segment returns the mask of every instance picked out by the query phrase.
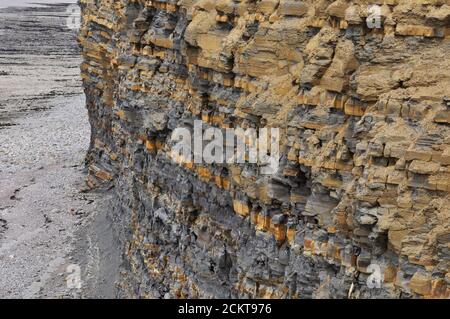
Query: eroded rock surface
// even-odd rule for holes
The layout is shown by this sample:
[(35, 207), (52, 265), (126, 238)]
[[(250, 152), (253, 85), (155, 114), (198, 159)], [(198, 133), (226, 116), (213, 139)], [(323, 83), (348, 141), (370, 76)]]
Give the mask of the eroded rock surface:
[[(124, 244), (125, 264), (120, 291), (120, 296), (159, 298), (201, 297), (340, 298), (403, 297), (449, 298), (450, 182), (450, 3), (444, 0), (316, 1), (273, 0), (83, 1), (82, 5), (83, 22), (79, 39), (83, 49), (82, 73), (93, 132), (89, 154), (90, 186), (114, 185), (115, 189), (115, 214)], [(192, 125), (195, 118), (215, 127), (278, 127), (282, 130), (281, 167), (275, 176), (262, 176), (255, 165), (179, 165), (170, 158), (170, 136), (175, 127)], [(367, 5), (380, 4), (380, 28), (372, 28), (377, 21), (367, 20), (373, 11)], [(381, 272), (381, 283), (373, 285), (377, 266)]]

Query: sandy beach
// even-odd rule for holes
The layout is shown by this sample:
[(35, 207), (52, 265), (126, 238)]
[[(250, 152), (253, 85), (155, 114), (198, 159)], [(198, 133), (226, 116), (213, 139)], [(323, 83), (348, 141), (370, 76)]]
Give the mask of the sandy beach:
[(62, 4), (73, 4), (77, 2), (76, 0), (57, 0), (59, 1), (51, 0), (41, 0), (37, 1), (25, 0), (0, 0), (0, 8), (15, 7), (36, 7), (51, 4), (53, 5), (57, 3)]
[[(65, 27), (67, 5), (63, 4), (3, 8), (9, 4), (26, 5), (25, 1), (0, 1), (0, 56), (0, 192), (0, 298), (61, 298), (114, 297), (114, 265), (118, 264), (118, 254), (112, 249), (111, 232), (107, 226), (106, 205), (109, 195), (104, 193), (87, 193), (84, 184), (85, 177), (84, 158), (90, 142), (90, 130), (79, 73), (80, 58), (75, 31)], [(83, 284), (81, 289), (69, 288), (66, 283), (69, 265), (77, 265), (82, 269), (81, 279)], [(102, 274), (102, 269), (107, 269), (107, 274)]]

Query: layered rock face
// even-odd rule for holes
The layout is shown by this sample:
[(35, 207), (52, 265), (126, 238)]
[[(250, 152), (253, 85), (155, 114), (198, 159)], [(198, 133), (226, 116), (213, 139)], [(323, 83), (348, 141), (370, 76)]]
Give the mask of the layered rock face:
[[(372, 0), (368, 1), (288, 0), (183, 0), (179, 1), (81, 0), (83, 22), (79, 39), (83, 49), (82, 71), (92, 129), (92, 140), (88, 159), (90, 187), (113, 186), (117, 197), (112, 204), (117, 227), (124, 244), (124, 265), (119, 296), (157, 298), (225, 297), (256, 298), (417, 298), (449, 298), (450, 216), (450, 4), (448, 0)], [(256, 164), (179, 164), (170, 157), (172, 131), (179, 127), (192, 127), (194, 120), (202, 120), (205, 127), (280, 128), (281, 166), (275, 175), (263, 175)]]

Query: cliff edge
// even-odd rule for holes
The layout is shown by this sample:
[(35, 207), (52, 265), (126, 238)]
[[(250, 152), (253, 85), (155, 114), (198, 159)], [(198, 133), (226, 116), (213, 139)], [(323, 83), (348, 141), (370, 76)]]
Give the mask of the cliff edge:
[[(82, 74), (92, 130), (91, 148), (87, 157), (90, 187), (114, 186), (114, 218), (124, 245), (125, 262), (120, 287), (120, 296), (150, 298), (417, 298), (449, 298), (450, 216), (450, 2), (446, 0), (297, 1), (291, 0), (183, 0), (179, 1), (81, 0), (83, 23), (79, 37), (83, 50)], [(179, 127), (192, 129), (195, 120), (202, 120), (205, 128), (280, 128), (280, 160), (275, 174), (263, 175), (258, 164), (212, 164), (175, 161), (171, 156), (172, 132)]]

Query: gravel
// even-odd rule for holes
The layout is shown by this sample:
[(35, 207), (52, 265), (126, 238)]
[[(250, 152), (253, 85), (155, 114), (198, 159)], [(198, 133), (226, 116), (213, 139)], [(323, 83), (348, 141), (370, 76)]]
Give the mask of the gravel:
[[(107, 214), (111, 194), (104, 192), (86, 192), (84, 158), (90, 142), (90, 128), (78, 69), (79, 59), (74, 34), (60, 28), (63, 17), (64, 7), (60, 5), (53, 7), (0, 10), (0, 31), (7, 23), (12, 32), (0, 32), (0, 70), (0, 138), (0, 298), (73, 298), (114, 297), (115, 281), (120, 261), (120, 252), (115, 244)], [(82, 289), (66, 285), (75, 266), (81, 270)], [(45, 28), (48, 32), (33, 33), (39, 27)], [(30, 36), (35, 45), (30, 46)], [(33, 21), (31, 26), (25, 21)]]

